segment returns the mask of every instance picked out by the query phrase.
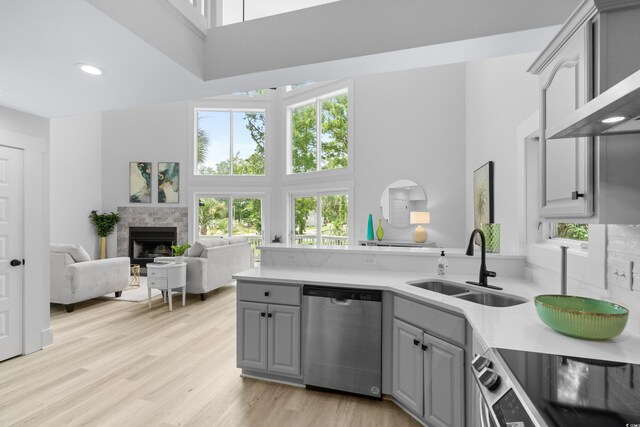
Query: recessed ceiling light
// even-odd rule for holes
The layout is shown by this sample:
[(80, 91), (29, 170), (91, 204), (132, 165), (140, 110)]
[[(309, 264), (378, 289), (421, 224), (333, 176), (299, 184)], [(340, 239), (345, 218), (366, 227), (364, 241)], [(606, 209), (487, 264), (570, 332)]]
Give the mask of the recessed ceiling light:
[(622, 121), (626, 119), (626, 117), (622, 116), (616, 116), (612, 117), (609, 117), (602, 120), (602, 123), (608, 124), (615, 123)]
[(91, 75), (99, 76), (103, 74), (104, 72), (105, 71), (98, 67), (93, 65), (79, 63), (74, 65), (84, 72)]

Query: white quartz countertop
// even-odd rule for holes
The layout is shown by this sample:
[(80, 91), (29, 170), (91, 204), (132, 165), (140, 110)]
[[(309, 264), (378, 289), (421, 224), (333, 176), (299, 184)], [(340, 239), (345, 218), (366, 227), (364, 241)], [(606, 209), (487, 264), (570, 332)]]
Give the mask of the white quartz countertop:
[[(628, 323), (622, 334), (608, 341), (591, 341), (569, 337), (553, 331), (538, 318), (533, 300), (536, 295), (558, 293), (559, 286), (545, 287), (519, 279), (507, 278), (490, 278), (489, 283), (503, 288), (503, 292), (477, 288), (484, 292), (494, 292), (526, 298), (528, 303), (502, 308), (485, 306), (412, 286), (408, 282), (425, 279), (444, 279), (438, 276), (414, 272), (395, 272), (354, 269), (278, 267), (259, 267), (234, 275), (236, 279), (272, 282), (321, 285), (384, 290), (464, 314), (479, 338), (489, 347), (502, 348), (640, 364), (640, 315), (631, 309)], [(468, 280), (478, 280), (477, 276), (447, 275), (444, 280), (463, 284)]]

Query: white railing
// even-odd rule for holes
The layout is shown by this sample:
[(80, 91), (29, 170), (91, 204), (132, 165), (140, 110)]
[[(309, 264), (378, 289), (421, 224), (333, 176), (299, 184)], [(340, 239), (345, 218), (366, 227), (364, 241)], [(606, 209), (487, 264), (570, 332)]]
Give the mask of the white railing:
[[(348, 243), (348, 238), (345, 236), (337, 236), (323, 235), (321, 239), (321, 245), (334, 246), (346, 246)], [(303, 245), (317, 245), (317, 235), (296, 235), (294, 239), (294, 244)]]

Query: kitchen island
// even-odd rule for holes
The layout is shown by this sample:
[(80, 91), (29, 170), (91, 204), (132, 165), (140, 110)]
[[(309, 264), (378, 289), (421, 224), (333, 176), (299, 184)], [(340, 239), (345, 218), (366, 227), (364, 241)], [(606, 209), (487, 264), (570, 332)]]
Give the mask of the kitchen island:
[[(627, 327), (619, 337), (603, 342), (582, 340), (559, 334), (542, 323), (536, 313), (533, 298), (538, 294), (559, 293), (559, 284), (538, 285), (522, 278), (524, 256), (491, 254), (486, 262), (499, 273), (489, 284), (504, 288), (499, 291), (463, 284), (478, 277), (472, 273), (479, 265), (477, 257), (467, 257), (455, 250), (447, 250), (454, 270), (444, 278), (435, 275), (431, 265), (436, 258), (436, 251), (428, 249), (370, 248), (277, 247), (263, 247), (263, 266), (237, 274), (239, 300), (243, 299), (245, 286), (260, 287), (253, 294), (267, 295), (271, 286), (280, 293), (278, 298), (285, 298), (285, 306), (269, 306), (280, 309), (280, 325), (285, 330), (265, 332), (270, 345), (272, 335), (295, 337), (268, 349), (269, 355), (282, 357), (275, 370), (248, 369), (241, 359), (239, 346), (238, 365), (246, 376), (301, 385), (305, 383), (300, 366), (304, 366), (304, 354), (300, 354), (299, 347), (305, 337), (301, 333), (297, 314), (281, 316), (287, 304), (294, 304), (295, 313), (305, 310), (299, 296), (304, 285), (325, 286), (342, 288), (377, 290), (383, 292), (382, 359), (382, 393), (427, 425), (473, 425), (478, 416), (478, 392), (470, 368), (474, 355), (483, 353), (490, 347), (537, 353), (556, 354), (596, 360), (640, 364), (640, 316), (632, 310)], [(486, 306), (452, 296), (416, 287), (411, 283), (435, 280), (464, 285), (473, 292), (479, 291), (528, 300), (521, 304), (505, 307)], [(239, 326), (237, 343), (247, 342), (245, 333)], [(240, 304), (251, 304), (240, 300), (238, 322), (241, 323)], [(458, 400), (451, 405), (441, 403)]]

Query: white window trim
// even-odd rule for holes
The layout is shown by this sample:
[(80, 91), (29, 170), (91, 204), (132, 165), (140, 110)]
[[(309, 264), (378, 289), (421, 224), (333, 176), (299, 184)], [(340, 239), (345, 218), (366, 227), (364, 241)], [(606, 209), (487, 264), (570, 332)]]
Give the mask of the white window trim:
[[(271, 199), (271, 190), (266, 188), (258, 191), (249, 188), (227, 189), (219, 191), (213, 191), (209, 188), (203, 187), (189, 189), (188, 194), (189, 206), (188, 204), (189, 226), (189, 236), (191, 236), (191, 242), (194, 242), (200, 238), (199, 229), (199, 217), (198, 202), (200, 198), (226, 198), (230, 197), (235, 198), (260, 198), (262, 201), (261, 205), (262, 215), (262, 233), (263, 242), (268, 243), (267, 240), (270, 235), (270, 225)], [(233, 231), (230, 228), (229, 232)]]
[(346, 194), (347, 196), (348, 207), (347, 224), (348, 229), (347, 244), (353, 246), (354, 238), (354, 218), (353, 214), (354, 206), (353, 196), (354, 192), (354, 187), (353, 183), (344, 183), (333, 186), (329, 185), (323, 186), (318, 186), (292, 187), (285, 190), (286, 196), (286, 235), (285, 242), (290, 245), (294, 244), (292, 239), (292, 235), (294, 228), (295, 219), (293, 214), (294, 210), (293, 198), (308, 197), (318, 197), (323, 195)]
[[(188, 162), (188, 181), (192, 183), (214, 183), (218, 185), (230, 185), (234, 184), (247, 185), (263, 185), (270, 180), (272, 175), (273, 149), (271, 141), (273, 124), (271, 110), (271, 101), (267, 99), (234, 99), (230, 97), (222, 99), (193, 101), (188, 104), (189, 123), (188, 134), (187, 154)], [(265, 112), (265, 168), (264, 175), (203, 175), (197, 174), (196, 140), (197, 136), (197, 110), (218, 111), (232, 111)]]
[[(349, 79), (323, 84), (313, 85), (308, 88), (303, 88), (299, 91), (285, 92), (282, 97), (282, 113), (285, 118), (286, 158), (285, 180), (294, 181), (298, 179), (314, 179), (319, 176), (328, 175), (348, 175), (353, 174), (353, 166), (355, 157), (354, 134), (354, 114), (355, 106), (354, 87), (353, 80)], [(295, 108), (337, 95), (346, 92), (348, 99), (348, 160), (346, 168), (323, 170), (318, 170), (301, 173), (292, 173), (291, 136), (291, 119), (290, 110)], [(321, 160), (321, 140), (317, 139), (317, 165)], [(320, 123), (316, 123), (316, 132), (321, 132), (321, 127)]]
[[(526, 144), (531, 142), (538, 132), (539, 124), (539, 112), (535, 112), (517, 128), (516, 132), (518, 163), (518, 172), (517, 181), (519, 190), (519, 211), (520, 246), (527, 256), (527, 264), (534, 268), (542, 268), (555, 273), (560, 273), (560, 246), (565, 245), (569, 246), (567, 253), (567, 274), (569, 278), (602, 288), (606, 287), (606, 247), (607, 243), (606, 226), (602, 225), (589, 225), (589, 232), (588, 249), (580, 248), (580, 242), (569, 239), (547, 239), (549, 223), (537, 219), (541, 228), (536, 234), (527, 229), (528, 225), (534, 221), (527, 221), (528, 208), (526, 203), (527, 186), (527, 171)], [(561, 218), (556, 222), (562, 222)], [(527, 235), (531, 236), (528, 240)]]

